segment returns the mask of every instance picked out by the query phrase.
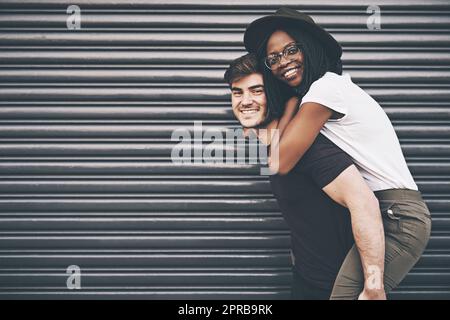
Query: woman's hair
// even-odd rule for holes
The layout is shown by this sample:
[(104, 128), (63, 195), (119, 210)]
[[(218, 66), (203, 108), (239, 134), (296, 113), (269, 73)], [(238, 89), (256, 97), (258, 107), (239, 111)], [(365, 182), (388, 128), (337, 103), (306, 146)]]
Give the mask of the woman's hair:
[[(340, 57), (337, 61), (332, 59), (327, 55), (325, 47), (315, 38), (308, 33), (298, 28), (286, 26), (279, 29), (284, 31), (293, 38), (303, 52), (303, 64), (304, 70), (301, 84), (297, 87), (293, 88), (275, 77), (270, 69), (266, 68), (262, 62), (264, 83), (266, 90), (267, 105), (268, 109), (272, 111), (274, 115), (282, 116), (286, 101), (293, 96), (297, 96), (300, 101), (309, 89), (312, 83), (320, 78), (328, 71), (341, 75), (342, 73), (342, 63)], [(261, 62), (264, 61), (267, 54), (267, 42), (270, 37), (269, 35), (259, 48), (257, 55)]]

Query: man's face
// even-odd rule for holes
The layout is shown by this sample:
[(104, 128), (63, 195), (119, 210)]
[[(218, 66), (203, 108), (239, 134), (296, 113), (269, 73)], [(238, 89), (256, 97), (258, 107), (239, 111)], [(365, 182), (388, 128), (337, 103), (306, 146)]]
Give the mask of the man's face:
[(267, 109), (265, 91), (264, 93), (263, 76), (259, 73), (253, 73), (253, 74), (246, 76), (235, 81), (231, 84), (232, 98), (232, 108), (235, 116), (244, 128), (252, 128), (258, 126), (265, 120)]
[(292, 87), (296, 87), (300, 85), (303, 79), (304, 63), (304, 56), (301, 51), (295, 52), (295, 50), (289, 50), (294, 45), (295, 49), (295, 40), (288, 34), (282, 30), (278, 30), (273, 33), (268, 40), (266, 49), (267, 51), (267, 56), (273, 56), (285, 52), (287, 56), (283, 56), (278, 63), (271, 68), (273, 75), (278, 79), (286, 83)]

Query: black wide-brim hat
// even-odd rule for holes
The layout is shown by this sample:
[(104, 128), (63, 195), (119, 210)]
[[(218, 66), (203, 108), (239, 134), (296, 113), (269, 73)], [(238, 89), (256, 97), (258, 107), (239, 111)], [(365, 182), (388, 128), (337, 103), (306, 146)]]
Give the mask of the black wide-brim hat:
[(334, 39), (332, 35), (315, 23), (311, 17), (301, 12), (285, 7), (281, 7), (274, 14), (260, 18), (252, 22), (247, 28), (244, 35), (244, 44), (248, 52), (257, 54), (259, 49), (274, 31), (288, 27), (300, 28), (308, 32), (324, 45), (327, 55), (334, 60), (338, 60), (342, 54), (342, 49), (338, 42)]

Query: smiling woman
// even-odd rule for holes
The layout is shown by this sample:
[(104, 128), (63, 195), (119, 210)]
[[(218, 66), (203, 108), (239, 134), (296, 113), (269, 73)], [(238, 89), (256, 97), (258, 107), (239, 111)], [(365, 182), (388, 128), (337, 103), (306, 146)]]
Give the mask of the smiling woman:
[(265, 59), (265, 64), (279, 80), (286, 82), (289, 86), (293, 87), (298, 86), (302, 82), (304, 59), (304, 55), (300, 48), (301, 44), (296, 44), (294, 39), (285, 32), (281, 30), (277, 30), (271, 36), (267, 44), (267, 56)]
[(313, 82), (322, 76), (325, 72), (330, 71), (338, 74), (342, 74), (342, 64), (341, 59), (333, 56), (310, 35), (302, 30), (291, 26), (287, 26), (272, 32), (260, 46), (257, 52), (258, 58), (263, 61), (265, 66), (262, 70), (264, 82), (267, 89), (266, 93), (268, 104), (268, 108), (273, 109), (277, 113), (283, 114), (283, 107), (286, 100), (286, 96), (301, 96), (307, 92)]

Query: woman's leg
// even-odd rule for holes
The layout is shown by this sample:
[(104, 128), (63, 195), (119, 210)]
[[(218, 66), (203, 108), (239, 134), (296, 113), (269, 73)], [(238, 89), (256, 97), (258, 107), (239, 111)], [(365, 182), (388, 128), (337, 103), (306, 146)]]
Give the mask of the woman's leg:
[[(399, 284), (416, 263), (424, 251), (430, 235), (431, 225), (431, 219), (428, 209), (423, 201), (402, 200), (398, 201), (386, 200), (380, 200), (380, 206), (383, 217), (383, 223), (385, 231), (385, 260), (384, 285), (386, 293), (388, 293)], [(357, 247), (353, 246), (343, 263), (336, 279), (331, 297), (331, 299), (357, 299), (363, 289), (364, 283), (364, 277)]]

